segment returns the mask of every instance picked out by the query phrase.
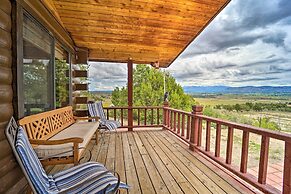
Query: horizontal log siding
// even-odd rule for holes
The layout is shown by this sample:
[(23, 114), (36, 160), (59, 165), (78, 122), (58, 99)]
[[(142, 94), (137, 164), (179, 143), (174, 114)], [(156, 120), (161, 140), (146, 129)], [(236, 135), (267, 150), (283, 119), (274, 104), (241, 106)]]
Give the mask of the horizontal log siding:
[(6, 139), (4, 132), (6, 125), (9, 119), (13, 114), (13, 108), (12, 101), (13, 97), (12, 82), (12, 54), (11, 23), (11, 4), (9, 0), (1, 0), (0, 3), (0, 150), (1, 148), (0, 157), (0, 193), (21, 193), (25, 187), (26, 181), (11, 152), (10, 147)]

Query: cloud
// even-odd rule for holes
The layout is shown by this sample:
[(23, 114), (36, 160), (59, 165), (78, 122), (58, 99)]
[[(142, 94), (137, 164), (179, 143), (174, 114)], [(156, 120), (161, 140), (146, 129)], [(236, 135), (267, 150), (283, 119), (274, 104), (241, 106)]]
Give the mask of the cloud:
[(242, 66), (245, 67), (257, 66), (259, 65), (261, 66), (267, 64), (272, 64), (276, 63), (274, 64), (279, 64), (287, 62), (289, 60), (282, 58), (278, 58), (280, 59), (273, 59), (263, 60), (257, 61), (250, 63), (248, 63)]
[(262, 77), (260, 78), (256, 78), (242, 79), (232, 81), (234, 82), (246, 82), (257, 81), (255, 82), (260, 81), (265, 81), (276, 80), (280, 78), (272, 77), (268, 77), (264, 78)]

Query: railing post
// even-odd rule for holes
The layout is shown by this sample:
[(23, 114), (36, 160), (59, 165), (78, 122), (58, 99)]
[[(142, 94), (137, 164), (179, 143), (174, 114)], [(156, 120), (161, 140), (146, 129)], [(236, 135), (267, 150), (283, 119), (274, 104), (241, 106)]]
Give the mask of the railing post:
[(291, 143), (289, 142), (285, 142), (285, 152), (284, 163), (283, 180), (283, 194), (290, 194), (291, 192)]
[(163, 104), (163, 129), (167, 129), (166, 125), (167, 126), (169, 126), (168, 123), (168, 110), (164, 109), (169, 107), (169, 102), (167, 101), (166, 100)]
[(194, 151), (194, 148), (198, 141), (198, 133), (199, 123), (199, 119), (195, 116), (200, 115), (202, 115), (203, 107), (204, 106), (195, 105), (193, 106), (192, 107), (192, 114), (191, 125), (190, 140), (189, 149), (193, 151)]
[(133, 63), (131, 59), (129, 59), (128, 62), (128, 93), (128, 131), (132, 131), (133, 129), (133, 112), (132, 108), (133, 104)]

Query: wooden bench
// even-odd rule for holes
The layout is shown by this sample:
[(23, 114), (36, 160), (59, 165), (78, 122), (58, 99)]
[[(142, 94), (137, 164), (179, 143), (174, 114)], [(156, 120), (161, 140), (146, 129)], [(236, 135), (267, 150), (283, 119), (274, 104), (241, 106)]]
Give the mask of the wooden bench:
[[(80, 158), (85, 149), (84, 149), (90, 141), (93, 135), (96, 134), (96, 143), (97, 145), (98, 133), (98, 129), (97, 131), (99, 125), (98, 118), (85, 118), (74, 117), (72, 108), (73, 107), (70, 106), (62, 108), (42, 113), (25, 117), (17, 122), (26, 130), (26, 131), (31, 144), (32, 144), (35, 151), (39, 158), (40, 158), (43, 165), (48, 165), (65, 164), (74, 163), (74, 165), (77, 165)], [(83, 121), (84, 120), (93, 119), (96, 121), (94, 122)]]

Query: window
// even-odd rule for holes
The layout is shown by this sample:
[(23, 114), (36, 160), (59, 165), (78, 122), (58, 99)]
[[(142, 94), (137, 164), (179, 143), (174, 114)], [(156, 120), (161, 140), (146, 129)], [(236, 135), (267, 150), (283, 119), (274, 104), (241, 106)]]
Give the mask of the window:
[(64, 107), (69, 105), (69, 84), (70, 83), (69, 72), (70, 72), (69, 55), (68, 53), (58, 42), (55, 47), (55, 71), (56, 101), (56, 108)]
[(24, 112), (24, 116), (29, 115), (50, 110), (54, 108), (54, 70), (53, 57), (54, 40), (52, 36), (40, 25), (32, 18), (24, 13), (23, 22), (23, 83), (22, 88), (23, 92)]

